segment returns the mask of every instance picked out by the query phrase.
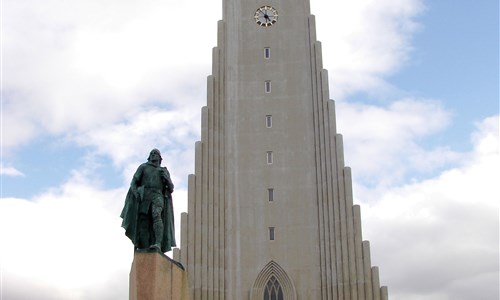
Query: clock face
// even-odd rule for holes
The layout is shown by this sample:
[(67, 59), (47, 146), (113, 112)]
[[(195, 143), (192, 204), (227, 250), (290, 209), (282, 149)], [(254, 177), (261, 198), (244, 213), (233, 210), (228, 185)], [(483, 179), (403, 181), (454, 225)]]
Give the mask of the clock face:
[(259, 8), (256, 10), (254, 17), (257, 24), (264, 27), (268, 27), (271, 26), (277, 22), (278, 16), (277, 10), (270, 6), (263, 6)]

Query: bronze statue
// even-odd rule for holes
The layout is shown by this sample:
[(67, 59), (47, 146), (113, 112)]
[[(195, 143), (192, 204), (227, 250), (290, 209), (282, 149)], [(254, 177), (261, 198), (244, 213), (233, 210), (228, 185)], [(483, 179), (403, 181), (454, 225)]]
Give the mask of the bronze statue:
[(153, 249), (160, 251), (163, 253), (171, 250), (171, 248), (176, 246), (174, 230), (174, 223), (172, 199), (172, 194), (174, 186), (170, 178), (170, 174), (166, 167), (161, 167), (162, 158), (159, 149), (153, 149), (150, 153), (147, 162), (140, 165), (134, 175), (128, 192), (126, 198), (124, 207), (120, 216), (123, 220), (122, 227), (126, 230), (125, 235), (130, 238), (136, 250)]

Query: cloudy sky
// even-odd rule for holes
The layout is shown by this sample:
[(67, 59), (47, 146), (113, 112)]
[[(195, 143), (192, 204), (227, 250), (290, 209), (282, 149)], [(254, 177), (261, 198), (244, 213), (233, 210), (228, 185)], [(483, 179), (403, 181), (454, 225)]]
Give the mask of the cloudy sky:
[[(131, 176), (153, 147), (160, 148), (177, 187), (174, 194), (176, 214), (186, 210), (187, 175), (193, 172), (194, 144), (200, 134), (200, 108), (205, 104), (206, 78), (211, 69), (211, 49), (216, 43), (216, 23), (221, 17), (221, 1), (193, 0), (176, 1), (168, 0), (2, 0), (1, 5), (1, 110), (0, 299), (126, 299), (128, 295), (128, 275), (132, 259), (132, 246), (120, 226), (119, 215)], [(355, 202), (362, 206), (364, 238), (371, 241), (373, 263), (380, 266), (381, 283), (389, 286), (390, 299), (474, 299), (497, 300), (499, 296), (499, 186), (500, 170), (499, 147), (499, 5), (497, 0), (355, 0), (349, 1), (311, 0), (312, 13), (316, 15), (319, 39), (323, 46), (324, 67), (329, 70), (331, 96), (337, 103), (338, 131), (344, 135), (346, 163), (353, 168)]]

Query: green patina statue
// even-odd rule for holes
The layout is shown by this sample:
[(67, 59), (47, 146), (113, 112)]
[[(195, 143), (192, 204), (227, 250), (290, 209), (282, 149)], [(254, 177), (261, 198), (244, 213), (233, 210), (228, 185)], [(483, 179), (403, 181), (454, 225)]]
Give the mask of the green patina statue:
[(124, 207), (120, 216), (123, 220), (122, 227), (126, 230), (125, 235), (129, 237), (134, 245), (135, 250), (139, 250), (150, 249), (160, 251), (163, 253), (171, 250), (171, 248), (176, 246), (174, 231), (174, 223), (172, 199), (172, 194), (174, 186), (170, 178), (170, 174), (166, 167), (161, 167), (162, 158), (159, 150), (153, 149), (149, 155), (148, 162), (144, 163), (139, 166), (132, 179), (130, 187), (126, 197)]

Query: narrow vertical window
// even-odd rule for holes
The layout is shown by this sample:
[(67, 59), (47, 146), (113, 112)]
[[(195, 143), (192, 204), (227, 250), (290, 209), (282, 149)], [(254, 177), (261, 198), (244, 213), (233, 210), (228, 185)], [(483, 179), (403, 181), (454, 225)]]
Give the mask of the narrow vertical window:
[(266, 154), (267, 160), (267, 164), (272, 164), (273, 162), (273, 152), (271, 151), (267, 151)]
[(268, 188), (268, 201), (270, 202), (274, 201), (274, 189), (272, 188)]
[(269, 227), (269, 239), (271, 240), (275, 240), (275, 227)]
[(266, 126), (267, 128), (271, 128), (272, 126), (272, 115), (266, 115)]
[(270, 80), (266, 80), (265, 83), (265, 91), (266, 93), (270, 93), (271, 91), (271, 82)]
[(270, 59), (270, 47), (265, 47), (264, 50), (264, 58), (266, 59)]

